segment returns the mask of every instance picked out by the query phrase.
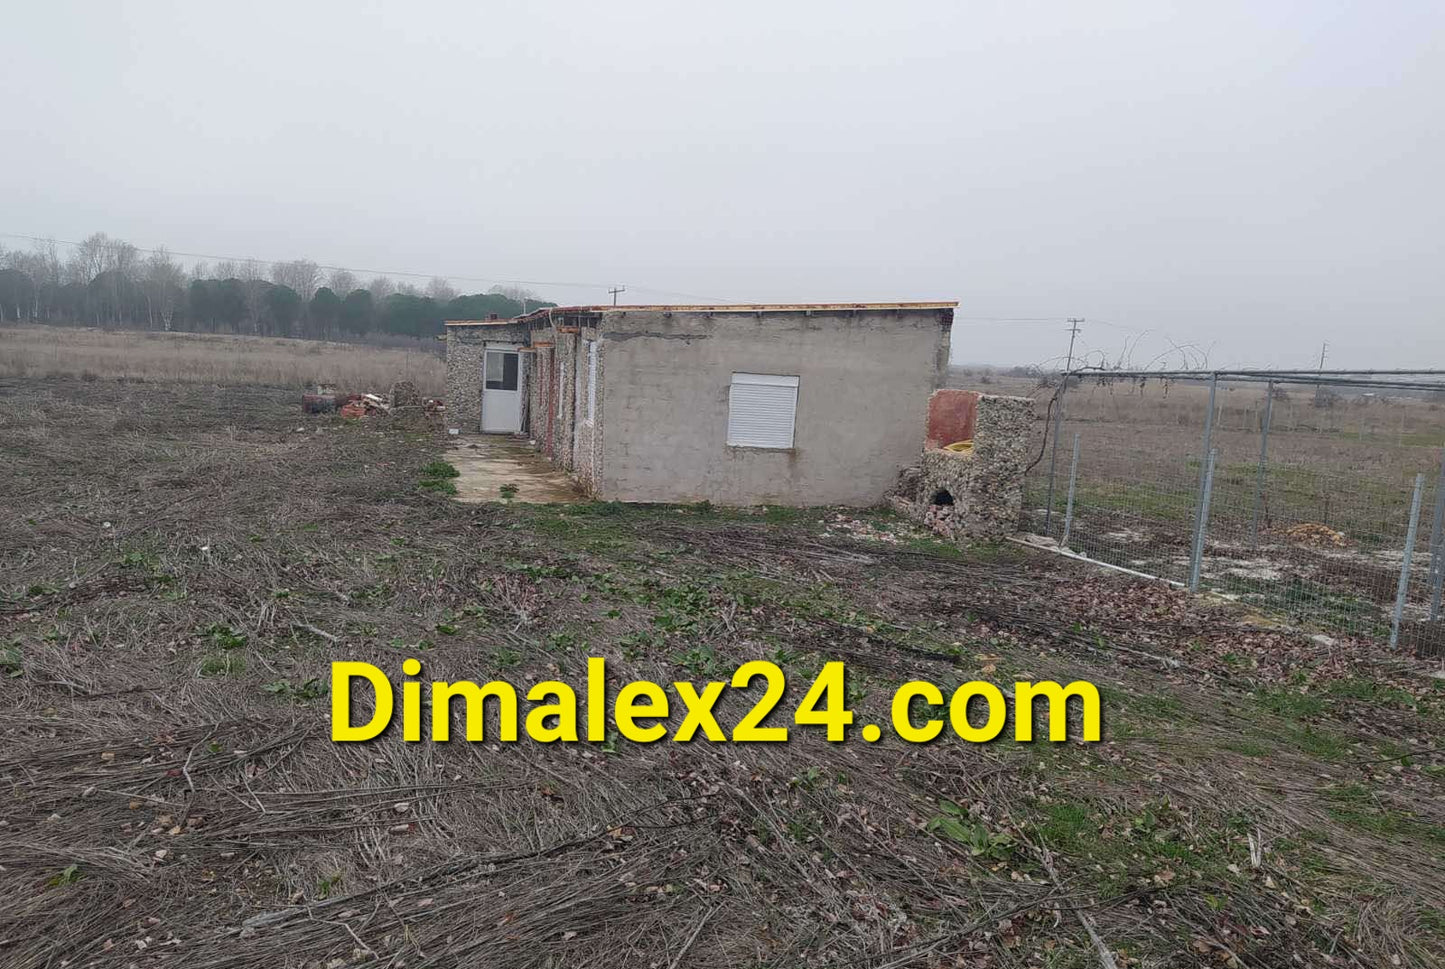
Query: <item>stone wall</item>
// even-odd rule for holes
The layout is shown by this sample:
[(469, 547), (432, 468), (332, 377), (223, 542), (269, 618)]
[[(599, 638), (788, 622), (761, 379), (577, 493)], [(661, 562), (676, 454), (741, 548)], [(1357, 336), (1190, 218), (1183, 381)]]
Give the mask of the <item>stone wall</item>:
[(534, 351), (531, 355), (531, 374), (534, 379), (530, 382), (528, 391), (530, 420), (526, 430), (538, 450), (550, 454), (555, 416), (555, 345), (549, 340), (533, 342)]
[(483, 355), (485, 341), (474, 331), (453, 327), (448, 328), (446, 346), (446, 381), (445, 390), (446, 422), (450, 426), (474, 432), (480, 429)]
[(1015, 532), (1021, 512), (1024, 470), (1030, 457), (1034, 419), (1033, 403), (1029, 398), (977, 395), (972, 452), (957, 452), (934, 448), (924, 449), (918, 470), (904, 476), (903, 496), (908, 514), (949, 538), (999, 538)]
[[(576, 363), (578, 378), (576, 382), (577, 416), (573, 465), (573, 473), (580, 485), (591, 494), (595, 488), (601, 465), (601, 443), (603, 396), (601, 388), (604, 363), (603, 348), (598, 330), (591, 327), (583, 327), (579, 335)], [(590, 388), (589, 345), (595, 345), (597, 354), (597, 388)], [(595, 406), (589, 418), (589, 401), (595, 401)]]
[(480, 431), (483, 388), (483, 357), (487, 342), (525, 344), (528, 338), (527, 326), (498, 321), (481, 325), (454, 325), (446, 327), (446, 382), (445, 399), (447, 425), (471, 432)]
[(549, 455), (559, 467), (571, 471), (574, 466), (574, 455), (575, 403), (577, 383), (577, 362), (578, 332), (576, 327), (559, 327), (555, 332), (555, 348), (554, 365), (557, 378), (555, 399), (552, 405), (554, 426), (553, 443)]
[[(527, 407), (531, 420), (527, 429), (535, 448), (571, 475), (589, 493), (595, 493), (602, 467), (603, 356), (600, 327), (583, 321), (554, 326), (544, 326), (535, 331), (533, 343), (523, 354), (529, 359), (527, 395)], [(596, 403), (592, 418), (588, 420), (589, 383), (588, 344), (595, 341), (598, 347)]]

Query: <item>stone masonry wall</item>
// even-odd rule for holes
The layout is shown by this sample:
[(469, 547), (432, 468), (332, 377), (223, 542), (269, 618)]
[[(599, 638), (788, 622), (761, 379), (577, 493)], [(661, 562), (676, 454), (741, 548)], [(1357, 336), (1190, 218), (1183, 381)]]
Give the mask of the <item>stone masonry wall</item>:
[(555, 400), (553, 394), (555, 380), (554, 347), (550, 341), (533, 343), (535, 351), (532, 355), (532, 373), (534, 377), (531, 387), (531, 396), (529, 433), (537, 449), (548, 454), (555, 421)]
[[(923, 450), (920, 469), (912, 485), (910, 515), (949, 537), (990, 538), (1004, 537), (1016, 530), (1022, 504), (1024, 469), (1028, 460), (1034, 420), (1033, 402), (1028, 398), (978, 395), (972, 453), (930, 448)], [(945, 493), (952, 501), (951, 505), (937, 500)]]
[(554, 367), (557, 375), (557, 394), (553, 406), (554, 432), (553, 447), (550, 455), (556, 464), (565, 470), (572, 471), (574, 464), (574, 425), (578, 334), (570, 328), (558, 328), (555, 336), (556, 346)]
[[(536, 449), (572, 475), (588, 493), (595, 495), (602, 469), (603, 355), (600, 328), (592, 325), (549, 327), (537, 332), (539, 337), (524, 356), (529, 357), (527, 397), (530, 422), (527, 429)], [(598, 384), (594, 419), (589, 422), (586, 417), (589, 386), (587, 343), (598, 342)]]
[(485, 347), (488, 342), (519, 344), (526, 342), (527, 332), (524, 326), (503, 322), (481, 326), (450, 326), (446, 328), (446, 387), (444, 400), (447, 411), (446, 424), (470, 432), (479, 431), (481, 426), (482, 398), (484, 393), (483, 366)]
[(485, 340), (473, 330), (453, 327), (448, 329), (446, 336), (446, 380), (445, 391), (446, 421), (449, 426), (475, 431), (480, 430), (482, 381), (482, 362)]
[[(587, 492), (593, 494), (600, 472), (601, 434), (603, 401), (601, 389), (604, 360), (601, 343), (597, 341), (597, 388), (589, 388), (588, 343), (599, 340), (600, 333), (594, 328), (583, 327), (579, 336), (577, 359), (578, 366), (576, 445), (574, 457), (574, 476)], [(589, 394), (595, 401), (595, 413), (589, 422), (587, 416)]]

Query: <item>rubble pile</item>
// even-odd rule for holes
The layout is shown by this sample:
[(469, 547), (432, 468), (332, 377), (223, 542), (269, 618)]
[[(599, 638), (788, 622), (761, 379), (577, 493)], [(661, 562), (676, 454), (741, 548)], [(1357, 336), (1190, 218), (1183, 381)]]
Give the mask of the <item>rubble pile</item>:
[(390, 396), (368, 393), (339, 394), (331, 385), (320, 385), (311, 392), (303, 393), (301, 403), (303, 412), (309, 414), (339, 413), (344, 418), (360, 418), (395, 415), (410, 415), (421, 421), (435, 421), (445, 412), (442, 399), (421, 397), (411, 381), (399, 381), (392, 385)]
[(389, 414), (392, 409), (391, 403), (381, 396), (370, 394), (352, 394), (347, 397), (345, 402), (340, 409), (341, 417), (354, 418), (376, 416)]
[(930, 504), (925, 509), (922, 522), (929, 530), (942, 537), (952, 539), (961, 534), (963, 524), (956, 505), (952, 504)]
[(1287, 540), (1300, 544), (1317, 547), (1346, 547), (1347, 542), (1344, 534), (1321, 523), (1304, 522), (1282, 529), (1282, 534)]

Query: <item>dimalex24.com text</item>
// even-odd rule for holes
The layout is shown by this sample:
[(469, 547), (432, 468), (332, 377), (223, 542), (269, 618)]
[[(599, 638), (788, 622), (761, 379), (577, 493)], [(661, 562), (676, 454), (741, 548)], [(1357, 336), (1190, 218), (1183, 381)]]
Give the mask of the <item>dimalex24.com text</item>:
[[(540, 681), (523, 690), (505, 681), (421, 681), (421, 663), (412, 657), (403, 662), (399, 691), (381, 668), (368, 663), (339, 661), (332, 664), (332, 740), (339, 742), (367, 741), (380, 735), (399, 716), (404, 741), (423, 740), (423, 713), (429, 707), (431, 741), (449, 741), (454, 702), (463, 704), (466, 741), (515, 741), (524, 733), (535, 742), (605, 742), (611, 730), (632, 742), (647, 743), (663, 740), (749, 743), (788, 741), (790, 728), (821, 729), (830, 743), (848, 740), (852, 729), (865, 743), (880, 741), (885, 726), (904, 741), (922, 743), (938, 738), (946, 728), (966, 741), (983, 743), (999, 737), (1008, 719), (1010, 699), (998, 685), (976, 680), (957, 687), (946, 700), (942, 688), (926, 681), (906, 682), (893, 693), (887, 724), (855, 723), (855, 712), (847, 708), (844, 663), (827, 662), (795, 708), (782, 706), (787, 692), (786, 674), (777, 664), (760, 660), (743, 663), (727, 681), (670, 683), (670, 691), (654, 681), (638, 680), (619, 685), (609, 705), (605, 659), (590, 657), (582, 698), (572, 686), (559, 680)], [(1067, 740), (1067, 701), (1077, 697), (1081, 740), (1098, 741), (1102, 730), (1098, 688), (1088, 682), (1016, 681), (1012, 685), (1014, 740), (1033, 741), (1036, 700), (1047, 704), (1048, 741)], [(719, 722), (716, 709), (726, 690), (744, 690), (756, 684), (764, 688), (747, 712), (729, 726)], [(351, 701), (354, 681), (360, 696), (372, 691), (369, 717), (354, 723)], [(488, 736), (486, 707), (496, 709), (496, 736)], [(683, 715), (669, 736), (670, 717)]]

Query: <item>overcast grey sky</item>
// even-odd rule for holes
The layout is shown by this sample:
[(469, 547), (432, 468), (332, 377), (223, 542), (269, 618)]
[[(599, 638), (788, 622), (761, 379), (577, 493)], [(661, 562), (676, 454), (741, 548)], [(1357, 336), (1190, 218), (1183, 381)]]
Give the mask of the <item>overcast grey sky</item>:
[[(74, 239), (102, 230), (144, 247), (460, 276), (627, 284), (632, 302), (677, 302), (679, 292), (738, 301), (959, 299), (955, 361), (1042, 362), (1063, 352), (1063, 316), (1086, 316), (1081, 346), (1117, 355), (1132, 331), (1149, 330), (1133, 358), (1143, 364), (1172, 339), (1212, 348), (1212, 363), (1310, 366), (1328, 339), (1331, 365), (1445, 365), (1445, 5), (1437, 2), (980, 3), (976, 2), (480, 3), (46, 3), (10, 5), (1, 67), (4, 194), (0, 231)], [(534, 286), (564, 304), (606, 301), (598, 287)]]

